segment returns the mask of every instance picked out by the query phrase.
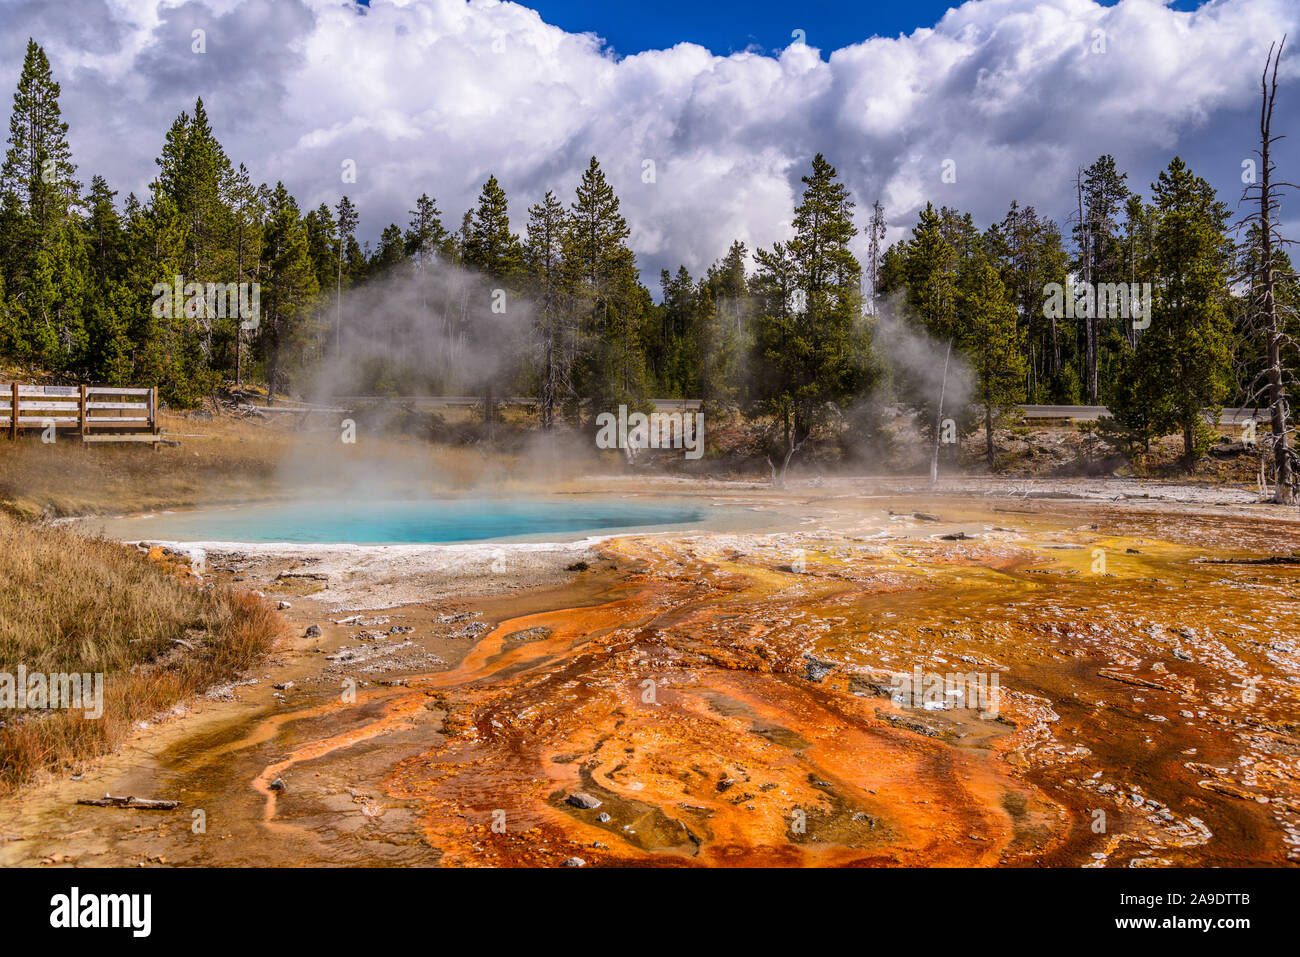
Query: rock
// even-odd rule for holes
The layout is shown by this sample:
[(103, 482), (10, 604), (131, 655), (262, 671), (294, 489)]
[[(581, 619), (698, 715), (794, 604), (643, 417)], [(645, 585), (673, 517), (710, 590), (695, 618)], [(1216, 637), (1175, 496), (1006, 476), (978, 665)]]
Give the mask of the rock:
[(598, 822), (603, 823), (608, 823), (611, 819), (610, 815), (602, 811), (597, 817)]
[(284, 610), (292, 608), (292, 604), (288, 601), (280, 600), (277, 604), (277, 609)]
[(804, 677), (808, 680), (814, 682), (819, 682), (835, 669), (834, 663), (815, 658), (806, 654), (804, 657), (808, 663)]
[(511, 641), (519, 641), (524, 642), (547, 639), (553, 634), (553, 630), (548, 626), (541, 625), (513, 632), (506, 636), (504, 640)]
[(1209, 451), (1211, 455), (1220, 458), (1230, 458), (1242, 455), (1252, 451), (1253, 446), (1241, 441), (1228, 441), (1224, 444), (1218, 445), (1211, 447)]
[(436, 623), (454, 623), (480, 616), (481, 612), (476, 611), (474, 612), (464, 612), (449, 614), (442, 614), (433, 620)]
[(587, 862), (583, 859), (579, 857), (570, 857), (564, 861), (562, 866), (567, 867), (581, 867), (585, 866)]
[(305, 632), (305, 637), (310, 638), (320, 637), (322, 633), (320, 627), (317, 625), (310, 625)]
[(602, 802), (598, 799), (584, 792), (574, 792), (566, 797), (566, 803), (572, 806), (583, 809), (593, 809), (601, 806)]
[(566, 567), (566, 571), (579, 572), (586, 571), (589, 567), (587, 563), (583, 561), (578, 561)]
[(395, 625), (390, 628), (388, 632), (389, 635), (394, 635), (409, 634), (413, 633), (415, 629), (409, 626), (399, 626)]
[(287, 790), (287, 786), (282, 778), (277, 777), (269, 786), (270, 789), (278, 792)]
[(288, 690), (296, 686), (294, 681), (285, 681), (273, 685), (274, 688), (278, 690)]
[(849, 678), (849, 692), (860, 697), (873, 697), (892, 698), (895, 691), (895, 686), (884, 681), (855, 675)]

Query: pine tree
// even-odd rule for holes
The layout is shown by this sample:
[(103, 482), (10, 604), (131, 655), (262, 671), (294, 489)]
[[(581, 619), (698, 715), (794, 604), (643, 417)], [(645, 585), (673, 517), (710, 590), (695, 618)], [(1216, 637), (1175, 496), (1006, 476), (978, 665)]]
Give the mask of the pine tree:
[(890, 270), (897, 270), (898, 278), (906, 289), (907, 317), (933, 339), (944, 344), (944, 360), (937, 393), (926, 377), (910, 377), (897, 384), (901, 400), (920, 414), (923, 429), (929, 433), (932, 448), (930, 473), (932, 483), (937, 478), (942, 421), (947, 395), (950, 362), (954, 348), (959, 346), (957, 275), (961, 257), (950, 240), (955, 240), (968, 250), (974, 245), (965, 224), (946, 210), (936, 212), (928, 202), (901, 253), (896, 266), (886, 262)]
[(1066, 284), (1067, 259), (1056, 222), (1040, 218), (1033, 206), (1023, 208), (1014, 201), (1000, 224), (990, 227), (984, 244), (1000, 263), (1000, 274), (1018, 317), (1018, 326), (1024, 334), (1026, 393), (1030, 400), (1073, 403), (1079, 397), (1067, 391), (1069, 379), (1062, 377), (1062, 348), (1065, 343), (1055, 315), (1044, 309), (1044, 290), (1051, 283)]
[[(232, 255), (233, 281), (240, 283), (255, 281), (261, 274), (261, 252), (266, 209), (265, 187), (254, 187), (247, 167), (241, 163), (236, 170), (231, 170), (225, 178), (223, 186), (224, 202), (230, 211), (229, 232), (227, 243)], [(233, 325), (232, 335), (234, 347), (234, 371), (237, 384), (242, 384), (243, 360), (244, 319), (237, 317)]]
[(921, 212), (903, 255), (902, 278), (906, 286), (907, 302), (912, 312), (929, 335), (940, 341), (951, 341), (955, 335), (957, 254), (943, 233), (939, 215), (929, 203)]
[[(45, 52), (34, 40), (29, 39), (10, 118), (9, 146), (0, 174), (0, 192), (7, 205), (14, 205), (27, 220), (27, 234), (17, 238), (25, 245), (39, 245), (76, 204), (80, 185), (74, 179), (75, 171), (67, 138), (68, 124), (62, 121), (59, 103), (60, 85), (55, 81)], [(19, 251), (30, 255), (30, 247)]]
[(101, 283), (120, 275), (122, 248), (121, 224), (114, 203), (116, 191), (110, 190), (104, 177), (97, 175), (92, 178), (91, 192), (87, 200), (89, 215), (85, 222), (86, 238), (91, 265), (95, 278)]
[(129, 337), (133, 345), (131, 378), (138, 384), (158, 387), (161, 399), (172, 406), (191, 407), (206, 390), (206, 383), (194, 379), (203, 372), (203, 357), (198, 337), (191, 332), (196, 320), (186, 318), (184, 309), (175, 310), (171, 294), (175, 276), (185, 271), (185, 223), (169, 197), (162, 195), (146, 208), (131, 195), (126, 202), (126, 276), (119, 299), (121, 314), (127, 317)]
[(860, 266), (848, 247), (856, 231), (851, 217), (853, 202), (834, 169), (820, 153), (813, 158), (811, 174), (803, 177), (805, 190), (793, 216), (794, 238), (758, 255), (760, 274), (756, 281), (766, 300), (766, 308), (760, 316), (756, 336), (757, 394), (763, 408), (779, 420), (783, 460), (781, 480), (792, 458), (818, 424), (824, 421), (832, 406), (853, 394), (860, 384), (861, 366), (855, 362), (852, 332), (861, 313)]
[(175, 121), (167, 134), (162, 153), (155, 161), (160, 170), (153, 186), (155, 196), (165, 195), (175, 207), (185, 227), (185, 272), (188, 280), (207, 283), (227, 280), (231, 266), (227, 241), (230, 231), (231, 211), (227, 205), (225, 187), (231, 176), (231, 165), (211, 128), (203, 102), (200, 97), (195, 104), (193, 118), (183, 111)]
[(518, 236), (510, 231), (507, 196), (494, 175), (483, 184), (477, 206), (474, 210), (464, 251), (464, 262), (480, 271), (490, 279), (505, 280), (513, 277), (521, 269), (523, 256)]
[(406, 254), (420, 264), (431, 262), (438, 256), (447, 254), (450, 236), (441, 221), (440, 212), (434, 200), (425, 193), (416, 200), (416, 209), (409, 211), (411, 218), (408, 229), (405, 235)]
[(336, 302), (334, 336), (334, 348), (338, 351), (341, 326), (341, 308), (345, 274), (344, 261), (347, 257), (349, 264), (348, 273), (350, 277), (359, 275), (359, 270), (364, 259), (354, 237), (359, 220), (357, 209), (345, 194), (336, 207), (336, 227), (338, 243), (336, 251)]
[(89, 262), (80, 225), (76, 220), (80, 189), (67, 140), (68, 125), (62, 121), (59, 104), (60, 86), (54, 79), (44, 49), (29, 39), (10, 118), (9, 144), (0, 174), (0, 269), (14, 316), (13, 349), (17, 357), (36, 360), (51, 369), (70, 370), (85, 364), (86, 341), (85, 322)]
[(273, 402), (283, 383), (285, 359), (289, 350), (300, 345), (309, 331), (306, 327), (318, 286), (309, 251), (306, 229), (297, 204), (282, 183), (277, 183), (270, 197), (263, 252), (265, 281), (262, 294), (263, 338), (267, 351), (268, 369), (267, 376), (269, 401)]
[(93, 380), (118, 385), (129, 382), (131, 348), (128, 313), (135, 305), (122, 287), (125, 271), (125, 248), (123, 226), (114, 204), (115, 192), (111, 190), (103, 177), (97, 175), (92, 178), (91, 192), (87, 199), (89, 215), (84, 224), (90, 272), (90, 293), (86, 318), (87, 356), (83, 372)]
[[(507, 310), (523, 265), (523, 252), (518, 236), (510, 231), (507, 196), (494, 175), (488, 177), (481, 190), (477, 206), (473, 213), (462, 252), (465, 264), (478, 270), (489, 281), (492, 300), (483, 302), (473, 337), (481, 347), (495, 353), (500, 361), (510, 345), (503, 336), (504, 330), (493, 309), (493, 301), (500, 302), (503, 293)], [(490, 370), (483, 384), (484, 406), (484, 421), (490, 439), (495, 421), (495, 371)]]
[(569, 282), (564, 270), (564, 256), (567, 219), (562, 203), (549, 189), (541, 202), (530, 207), (523, 256), (536, 306), (535, 313), (536, 333), (540, 351), (541, 407), (541, 425), (546, 431), (553, 427), (556, 407), (562, 397), (571, 391), (570, 369), (573, 331), (569, 324), (571, 301)]
[(1132, 374), (1149, 385), (1152, 427), (1158, 436), (1181, 429), (1184, 438), (1183, 461), (1189, 469), (1208, 447), (1208, 431), (1201, 415), (1204, 407), (1216, 411), (1228, 388), (1231, 331), (1225, 308), (1230, 245), (1224, 234), (1227, 212), (1207, 182), (1196, 175), (1176, 156), (1153, 186), (1155, 214), (1151, 257), (1155, 289), (1150, 328), (1139, 337)]
[(706, 404), (712, 401), (731, 403), (737, 399), (744, 385), (740, 380), (744, 355), (749, 351), (749, 292), (746, 273), (747, 247), (739, 240), (732, 243), (723, 259), (711, 266), (704, 281), (713, 310), (711, 319), (704, 316), (709, 338), (701, 357), (700, 385), (698, 395)]
[(1078, 198), (1078, 217), (1075, 228), (1078, 257), (1075, 268), (1083, 279), (1091, 307), (1083, 313), (1084, 359), (1084, 382), (1089, 403), (1096, 404), (1101, 393), (1099, 378), (1100, 353), (1106, 317), (1098, 316), (1093, 292), (1097, 283), (1117, 281), (1123, 278), (1123, 245), (1118, 235), (1116, 215), (1126, 204), (1129, 193), (1125, 184), (1126, 174), (1118, 172), (1113, 156), (1108, 154), (1102, 156), (1080, 175), (1076, 183)]
[(658, 324), (644, 344), (648, 363), (661, 393), (666, 396), (685, 397), (698, 386), (698, 374), (701, 367), (699, 316), (699, 290), (686, 267), (681, 265), (675, 276), (662, 269), (660, 280), (662, 304), (658, 311)]
[(960, 324), (964, 350), (971, 362), (975, 384), (974, 397), (982, 409), (986, 441), (986, 455), (989, 466), (994, 467), (993, 427), (995, 415), (1023, 399), (1024, 358), (1021, 350), (1023, 334), (1018, 328), (1015, 308), (1008, 298), (1005, 287), (993, 263), (985, 256), (978, 256), (962, 264), (958, 284)]
[(397, 269), (408, 262), (405, 242), (401, 228), (395, 223), (390, 223), (381, 233), (378, 246), (370, 259), (368, 268), (371, 275), (380, 276)]
[(575, 386), (581, 398), (591, 401), (597, 408), (613, 408), (622, 403), (638, 404), (644, 400), (644, 354), (640, 347), (640, 328), (649, 304), (649, 296), (637, 280), (635, 258), (626, 242), (631, 232), (620, 210), (620, 202), (594, 155), (577, 187), (565, 249), (566, 270), (580, 299), (579, 354), (575, 370)]

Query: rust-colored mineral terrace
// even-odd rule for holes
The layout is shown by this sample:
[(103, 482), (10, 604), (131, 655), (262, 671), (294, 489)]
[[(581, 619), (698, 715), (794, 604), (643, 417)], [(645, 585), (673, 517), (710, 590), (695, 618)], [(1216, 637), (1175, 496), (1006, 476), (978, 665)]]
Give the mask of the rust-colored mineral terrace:
[[(0, 807), (0, 833), (27, 838), (0, 844), (0, 863), (31, 863), (57, 853), (74, 863), (559, 865), (574, 858), (599, 866), (1029, 866), (1277, 865), (1300, 862), (1300, 564), (1252, 559), (1291, 556), (1298, 544), (1296, 523), (1211, 512), (949, 500), (922, 503), (786, 500), (781, 507), (790, 520), (782, 531), (621, 537), (601, 544), (598, 561), (566, 585), (372, 611), (352, 620), (295, 598), (296, 621), (326, 623), (325, 638), (284, 651), (275, 676), (143, 733), (142, 743), (89, 773), (82, 784), (43, 785)], [(70, 807), (75, 788), (179, 798), (184, 807), (170, 816)], [(913, 676), (955, 676), (923, 696), (904, 694)], [(197, 834), (185, 809), (204, 809), (207, 830)]]

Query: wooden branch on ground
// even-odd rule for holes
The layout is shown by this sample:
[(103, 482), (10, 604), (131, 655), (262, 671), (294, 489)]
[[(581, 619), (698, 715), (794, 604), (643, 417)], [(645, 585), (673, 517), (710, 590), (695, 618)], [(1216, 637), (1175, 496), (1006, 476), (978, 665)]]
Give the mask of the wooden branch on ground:
[(137, 798), (133, 796), (117, 797), (107, 794), (102, 798), (88, 798), (78, 799), (76, 803), (82, 805), (101, 807), (120, 807), (150, 810), (172, 810), (179, 806), (180, 801)]

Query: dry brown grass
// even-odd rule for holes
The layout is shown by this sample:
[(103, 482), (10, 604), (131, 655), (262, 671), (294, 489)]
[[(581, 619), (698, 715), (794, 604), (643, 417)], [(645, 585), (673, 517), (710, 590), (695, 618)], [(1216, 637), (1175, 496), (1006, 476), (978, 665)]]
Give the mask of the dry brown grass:
[(181, 446), (158, 448), (137, 444), (84, 444), (74, 435), (60, 435), (55, 443), (43, 444), (34, 432), (15, 441), (0, 438), (0, 508), (27, 517), (117, 513), (218, 502), (265, 499), (288, 440), (287, 433), (269, 426), (233, 419), (193, 420), (162, 414), (159, 421), (166, 435), (178, 435)]
[(304, 497), (367, 495), (380, 490), (393, 494), (432, 494), (494, 488), (503, 490), (545, 485), (548, 489), (592, 471), (591, 448), (571, 435), (533, 436), (518, 430), (494, 448), (480, 443), (439, 441), (418, 432), (403, 434), (389, 422), (358, 419), (356, 444), (341, 443), (338, 427), (313, 422), (310, 431), (297, 431), (294, 416), (264, 421), (218, 416), (163, 415), (159, 419), (165, 435), (180, 443), (179, 447), (126, 444), (84, 444), (75, 436), (63, 436), (46, 446), (34, 432), (13, 442), (0, 435), (0, 511), (26, 518), (129, 514), (153, 510), (223, 504), (261, 503)]
[(0, 790), (12, 789), (42, 770), (68, 769), (118, 746), (136, 722), (168, 708), (212, 684), (233, 677), (268, 650), (283, 623), (265, 601), (226, 589), (204, 590), (158, 568), (133, 549), (115, 543), (84, 538), (68, 530), (28, 524), (0, 514), (0, 670), (14, 675), (21, 664), (31, 673), (104, 673), (103, 716), (89, 720), (82, 710), (0, 711)]

